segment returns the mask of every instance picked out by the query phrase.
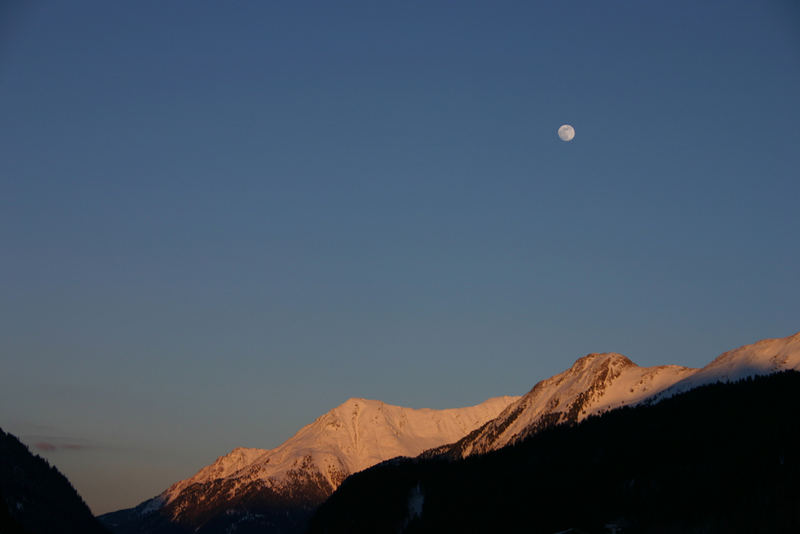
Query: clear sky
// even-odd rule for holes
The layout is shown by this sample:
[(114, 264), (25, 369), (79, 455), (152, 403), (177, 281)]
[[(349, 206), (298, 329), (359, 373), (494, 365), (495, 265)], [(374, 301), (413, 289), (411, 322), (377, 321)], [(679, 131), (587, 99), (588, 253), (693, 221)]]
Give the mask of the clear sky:
[[(800, 331), (800, 7), (794, 0), (493, 2), (40, 1), (0, 3), (0, 423), (57, 465), (98, 513), (138, 504), (236, 446), (275, 447), (303, 425), (353, 395), (414, 407), (458, 407), (503, 394), (520, 394), (588, 352), (619, 351), (643, 366), (670, 363), (699, 366), (735, 346)], [(566, 122), (577, 129), (573, 142), (560, 142), (555, 130)]]

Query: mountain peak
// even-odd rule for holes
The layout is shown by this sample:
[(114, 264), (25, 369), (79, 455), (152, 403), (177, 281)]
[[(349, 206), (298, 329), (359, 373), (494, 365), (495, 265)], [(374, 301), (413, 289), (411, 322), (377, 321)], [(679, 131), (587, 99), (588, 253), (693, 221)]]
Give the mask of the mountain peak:
[(359, 397), (350, 397), (343, 403), (339, 407), (351, 406), (364, 405), (377, 405), (384, 404), (381, 400), (370, 399)]
[(568, 371), (574, 373), (581, 373), (590, 370), (595, 370), (599, 368), (607, 368), (611, 366), (617, 368), (634, 367), (638, 367), (635, 363), (625, 356), (621, 354), (612, 352), (606, 352), (604, 353), (590, 353), (582, 357), (577, 359)]
[[(539, 382), (522, 397), (494, 397), (472, 407), (442, 410), (406, 408), (359, 397), (352, 397), (302, 428), (291, 438), (275, 449), (236, 448), (202, 469), (192, 478), (176, 483), (160, 495), (132, 509), (109, 515), (129, 518), (133, 526), (154, 519), (153, 512), (160, 510), (160, 520), (195, 528), (207, 519), (224, 515), (229, 522), (257, 520), (274, 528), (275, 516), (260, 516), (264, 510), (276, 510), (282, 521), (291, 514), (288, 510), (309, 510), (324, 499), (350, 474), (397, 456), (415, 456), (421, 453), (459, 457), (491, 451), (516, 442), (549, 426), (574, 422), (621, 406), (656, 400), (680, 387), (686, 389), (721, 379), (730, 380), (788, 369), (800, 369), (800, 336), (800, 332), (785, 338), (767, 339), (726, 352), (700, 370), (674, 365), (641, 368), (621, 353), (591, 353), (577, 359), (568, 370)], [(260, 514), (250, 514), (248, 510), (257, 509)], [(131, 532), (142, 531), (132, 527)]]
[(238, 502), (250, 502), (251, 494), (264, 494), (281, 502), (293, 498), (300, 507), (316, 503), (329, 495), (348, 475), (397, 456), (415, 456), (427, 449), (454, 442), (496, 416), (519, 397), (495, 397), (475, 406), (443, 410), (415, 409), (391, 405), (378, 400), (352, 397), (302, 428), (294, 436), (273, 450), (239, 447), (220, 457), (188, 479), (177, 482), (157, 497), (138, 506), (137, 514), (148, 514), (160, 509), (163, 516), (174, 522), (192, 524), (202, 516), (218, 512), (217, 507), (235, 509)]
[(673, 365), (640, 367), (620, 353), (591, 353), (577, 359), (569, 369), (550, 378), (541, 381), (518, 401), (511, 404), (496, 418), (458, 442), (433, 452), (459, 456), (463, 456), (490, 451), (518, 441), (548, 426), (562, 423), (579, 421), (589, 416), (626, 405), (633, 405), (646, 400), (657, 400), (705, 384), (720, 381), (735, 381), (747, 377), (794, 369), (800, 371), (800, 332), (784, 338), (767, 339), (726, 352), (701, 369), (696, 369)]
[(379, 410), (386, 404), (379, 400), (362, 398), (360, 397), (351, 397), (335, 408), (328, 413), (336, 411), (358, 411), (369, 408)]
[(635, 403), (664, 389), (695, 370), (678, 366), (640, 367), (621, 353), (589, 353), (580, 358), (566, 371), (539, 382), (527, 394), (507, 407), (498, 417), (445, 450), (449, 454), (464, 456), (496, 449), (520, 440), (544, 427), (565, 422), (576, 422), (588, 416), (627, 404)]

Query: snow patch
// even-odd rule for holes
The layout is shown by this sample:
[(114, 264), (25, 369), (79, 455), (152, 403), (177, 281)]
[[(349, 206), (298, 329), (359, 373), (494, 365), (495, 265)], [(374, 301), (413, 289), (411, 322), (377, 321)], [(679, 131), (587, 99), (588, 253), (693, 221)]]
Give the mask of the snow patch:
[(140, 506), (139, 515), (146, 515), (154, 512), (158, 510), (165, 504), (166, 500), (162, 495), (160, 495), (147, 501)]
[(424, 496), (419, 483), (418, 483), (409, 495), (408, 506), (408, 521), (421, 517), (424, 504)]

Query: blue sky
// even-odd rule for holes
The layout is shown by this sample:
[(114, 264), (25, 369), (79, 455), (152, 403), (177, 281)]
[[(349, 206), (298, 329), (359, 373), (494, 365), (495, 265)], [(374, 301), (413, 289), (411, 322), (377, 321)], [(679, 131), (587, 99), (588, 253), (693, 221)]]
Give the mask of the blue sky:
[[(0, 426), (33, 443), (50, 443), (45, 455), (68, 475), (96, 513), (136, 504), (237, 446), (274, 447), (317, 416), (354, 395), (415, 407), (462, 407), (499, 394), (520, 394), (588, 352), (620, 351), (642, 365), (670, 363), (699, 366), (731, 347), (800, 330), (800, 219), (796, 206), (800, 189), (800, 7), (787, 1), (538, 2), (154, 2), (111, 3), (101, 1), (6, 3), (0, 10), (0, 339)], [(575, 141), (559, 142), (555, 131), (564, 122), (576, 126)]]

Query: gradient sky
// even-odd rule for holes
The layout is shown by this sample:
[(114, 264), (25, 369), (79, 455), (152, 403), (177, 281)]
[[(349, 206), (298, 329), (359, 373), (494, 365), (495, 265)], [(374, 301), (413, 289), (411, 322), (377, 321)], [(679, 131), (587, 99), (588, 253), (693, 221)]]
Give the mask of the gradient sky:
[[(700, 367), (725, 350), (766, 337), (782, 337), (800, 330), (800, 7), (793, 1), (374, 2), (15, 1), (0, 6), (0, 424), (62, 469), (97, 513), (135, 505), (237, 446), (273, 448), (314, 418), (355, 395), (413, 407), (456, 408), (502, 394), (520, 394), (588, 352), (620, 351), (641, 365), (674, 363)], [(576, 126), (574, 142), (559, 142), (555, 130), (565, 122)]]

